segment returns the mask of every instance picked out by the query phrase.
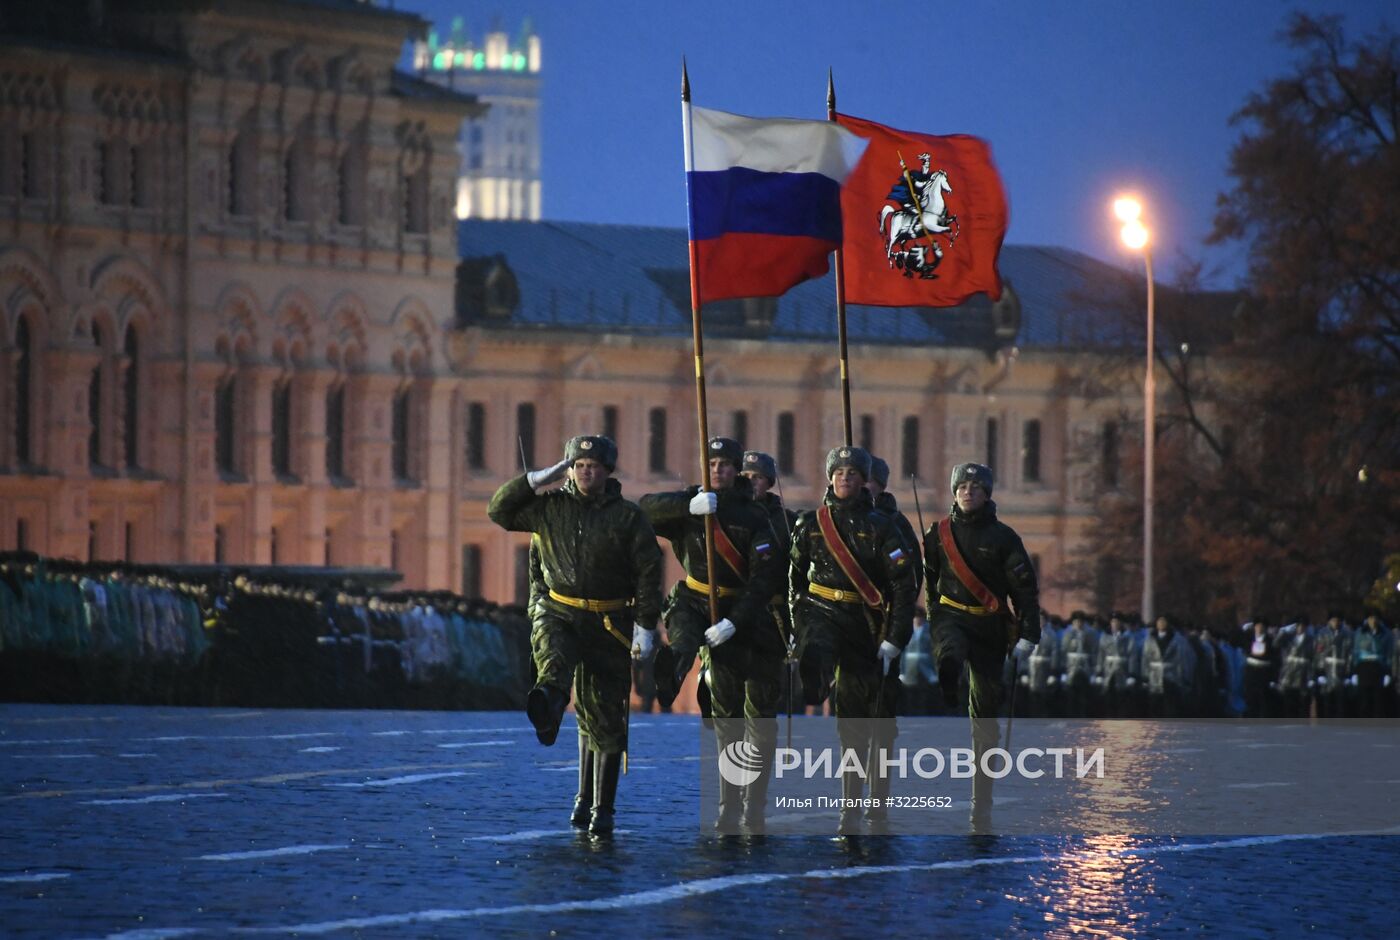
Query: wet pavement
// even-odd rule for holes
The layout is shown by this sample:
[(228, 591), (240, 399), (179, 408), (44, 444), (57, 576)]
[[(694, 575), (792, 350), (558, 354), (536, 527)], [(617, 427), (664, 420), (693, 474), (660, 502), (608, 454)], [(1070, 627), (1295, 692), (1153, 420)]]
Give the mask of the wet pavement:
[(1277, 798), (1294, 820), (1285, 834), (1242, 836), (1041, 835), (992, 838), (957, 835), (866, 837), (856, 849), (820, 836), (776, 836), (757, 846), (722, 843), (702, 829), (699, 722), (688, 716), (633, 716), (632, 765), (619, 790), (618, 834), (601, 846), (575, 836), (566, 823), (576, 781), (571, 719), (555, 748), (540, 748), (523, 715), (512, 713), (265, 711), (0, 705), (0, 935), (8, 937), (167, 937), (244, 935), (419, 937), (481, 935), (585, 937), (637, 934), (653, 937), (885, 933), (975, 937), (1085, 933), (1101, 936), (1158, 937), (1201, 932), (1251, 937), (1389, 935), (1393, 927), (1393, 886), (1400, 875), (1400, 835), (1338, 835), (1296, 824), (1327, 801), (1352, 800), (1393, 808), (1398, 786), (1341, 778), (1331, 787), (1294, 787)]

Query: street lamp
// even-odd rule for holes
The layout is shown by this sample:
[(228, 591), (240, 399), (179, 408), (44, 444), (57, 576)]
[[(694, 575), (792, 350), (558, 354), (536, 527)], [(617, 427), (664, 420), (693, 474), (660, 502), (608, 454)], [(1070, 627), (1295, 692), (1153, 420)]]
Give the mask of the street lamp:
[(1154, 621), (1153, 584), (1154, 471), (1155, 417), (1154, 345), (1155, 335), (1154, 302), (1154, 284), (1150, 246), (1150, 233), (1141, 220), (1142, 208), (1137, 199), (1126, 196), (1114, 200), (1113, 207), (1114, 215), (1122, 222), (1121, 239), (1129, 249), (1142, 252), (1146, 268), (1147, 292), (1146, 366), (1144, 386), (1144, 485), (1142, 618), (1150, 626)]

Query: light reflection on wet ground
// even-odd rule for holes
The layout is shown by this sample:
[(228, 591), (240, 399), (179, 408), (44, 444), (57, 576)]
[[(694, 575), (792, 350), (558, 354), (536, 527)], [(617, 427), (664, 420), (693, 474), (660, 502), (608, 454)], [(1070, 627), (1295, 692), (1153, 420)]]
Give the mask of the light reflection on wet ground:
[[(749, 847), (720, 843), (699, 830), (698, 735), (693, 718), (654, 716), (634, 723), (634, 760), (651, 768), (625, 777), (619, 798), (619, 835), (610, 845), (596, 846), (568, 832), (573, 742), (568, 728), (552, 750), (538, 747), (522, 715), (340, 712), (212, 712), (193, 710), (0, 706), (0, 934), (28, 937), (227, 935), (247, 930), (283, 935), (448, 936), (479, 934), (561, 937), (850, 934), (1163, 936), (1206, 932), (1245, 936), (1358, 936), (1390, 933), (1395, 877), (1400, 874), (1400, 836), (1249, 838), (1213, 835), (1147, 838), (1123, 835), (1010, 837), (916, 836), (866, 838), (857, 850), (820, 837), (782, 837)], [(1309, 801), (1348, 798), (1342, 789), (1278, 796), (1285, 809), (1306, 815)], [(510, 746), (442, 748), (474, 740), (511, 740)], [(1364, 799), (1394, 799), (1392, 789), (1361, 794)]]

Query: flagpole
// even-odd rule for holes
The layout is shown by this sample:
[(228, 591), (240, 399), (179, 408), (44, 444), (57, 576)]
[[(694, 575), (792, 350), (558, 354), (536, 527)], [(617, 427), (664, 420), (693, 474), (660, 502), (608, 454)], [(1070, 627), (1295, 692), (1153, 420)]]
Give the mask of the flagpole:
[[(686, 168), (687, 221), (690, 230), (688, 240), (697, 408), (702, 487), (706, 492), (712, 489), (708, 451), (708, 422), (703, 360), (703, 347), (697, 247), (694, 235), (693, 198), (691, 183), (691, 171), (694, 165), (693, 135), (691, 121), (691, 97), (686, 64), (683, 56), (682, 84), (683, 128)], [(706, 514), (704, 522), (709, 611), (711, 624), (719, 622), (718, 611), (713, 536), (714, 514)]]
[[(839, 355), (839, 363), (842, 399), (844, 443), (850, 447), (853, 443), (846, 312), (843, 257), (843, 249), (839, 244), (835, 251), (834, 262), (838, 327)], [(833, 75), (829, 68), (827, 96), (827, 121), (836, 121), (836, 104)]]

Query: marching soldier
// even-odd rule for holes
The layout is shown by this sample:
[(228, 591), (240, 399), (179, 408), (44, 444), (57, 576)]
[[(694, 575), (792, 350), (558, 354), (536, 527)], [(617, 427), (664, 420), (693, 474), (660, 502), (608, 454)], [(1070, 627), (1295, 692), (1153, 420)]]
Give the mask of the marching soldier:
[[(542, 745), (553, 745), (574, 684), (578, 719), (581, 783), (572, 822), (582, 826), (587, 796), (592, 800), (586, 823), (594, 838), (608, 838), (613, 831), (615, 797), (627, 735), (632, 656), (645, 659), (654, 651), (660, 604), (661, 553), (650, 525), (640, 507), (622, 498), (620, 484), (611, 478), (617, 459), (616, 445), (606, 436), (578, 436), (567, 441), (563, 460), (551, 468), (529, 472), (507, 482), (494, 494), (487, 512), (492, 521), (510, 531), (530, 532), (537, 536), (544, 594), (536, 601), (531, 639), (538, 680), (527, 699), (527, 713)], [(591, 789), (582, 785), (583, 766), (592, 762)], [(539, 489), (567, 476), (565, 486), (542, 494)], [(623, 631), (632, 623), (631, 638)]]
[(1150, 718), (1178, 719), (1186, 717), (1187, 695), (1194, 683), (1196, 658), (1193, 648), (1184, 634), (1177, 630), (1171, 618), (1164, 614), (1156, 617), (1154, 627), (1144, 642), (1141, 657), (1141, 667), (1148, 697), (1148, 713)]
[(787, 657), (781, 676), (780, 702), (784, 702), (789, 715), (793, 710), (793, 702), (800, 685), (796, 671), (796, 638), (792, 628), (788, 599), (788, 558), (792, 533), (798, 513), (785, 507), (779, 493), (775, 489), (778, 480), (776, 462), (770, 454), (757, 451), (745, 451), (741, 475), (749, 479), (753, 492), (753, 501), (767, 512), (774, 531), (778, 537), (782, 560), (780, 586), (769, 606), (775, 623), (783, 636)]
[(1083, 611), (1077, 610), (1071, 614), (1070, 623), (1059, 638), (1062, 670), (1059, 678), (1068, 717), (1083, 718), (1088, 716), (1090, 678), (1097, 652), (1096, 637), (1086, 622), (1088, 618)]
[(922, 583), (923, 570), (919, 538), (913, 526), (905, 515), (899, 510), (895, 496), (888, 490), (889, 468), (887, 462), (880, 458), (872, 456), (871, 478), (866, 487), (871, 492), (875, 508), (889, 517), (895, 524), (904, 542), (914, 573), (916, 599)]
[[(728, 437), (708, 441), (712, 492), (693, 486), (682, 491), (644, 495), (640, 503), (658, 535), (669, 540), (687, 575), (669, 594), (666, 613), (668, 644), (675, 662), (660, 656), (656, 673), (657, 695), (664, 706), (673, 701), (698, 652), (704, 658), (719, 751), (745, 739), (757, 748), (763, 762), (759, 778), (744, 788), (720, 778), (720, 803), (716, 828), (725, 835), (761, 835), (776, 743), (780, 674), (786, 644), (768, 608), (782, 581), (782, 541), (773, 530), (768, 511), (754, 502), (751, 480), (740, 475), (744, 448)], [(704, 516), (713, 515), (715, 570), (708, 570)], [(719, 620), (712, 622), (708, 600), (711, 580), (717, 587)]]
[(992, 778), (982, 768), (983, 753), (999, 744), (997, 710), (1002, 700), (1003, 661), (1014, 643), (1017, 653), (1028, 654), (1040, 639), (1040, 612), (1036, 574), (1019, 536), (1011, 527), (997, 520), (995, 503), (991, 501), (994, 475), (988, 466), (964, 462), (953, 468), (950, 484), (954, 502), (949, 515), (928, 529), (924, 537), (927, 602), (933, 628), (933, 653), (942, 687), (956, 689), (964, 663), (969, 667), (968, 707), (976, 766), (974, 777), (971, 822), (974, 832), (987, 832), (991, 826)]
[[(872, 805), (867, 816), (873, 832), (887, 826), (887, 810), (882, 803), (889, 792), (889, 780), (880, 770), (879, 751), (891, 749), (896, 732), (894, 717), (900, 686), (896, 665), (911, 636), (915, 593), (910, 554), (890, 517), (876, 511), (866, 484), (871, 476), (871, 456), (862, 447), (844, 446), (830, 450), (825, 467), (829, 485), (820, 508), (800, 514), (792, 538), (789, 594), (792, 616), (805, 656), (815, 667), (814, 693), (822, 699), (834, 676), (837, 729), (843, 751), (854, 751), (870, 773)], [(844, 838), (858, 833), (863, 782), (858, 774), (843, 774), (839, 832)]]

